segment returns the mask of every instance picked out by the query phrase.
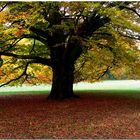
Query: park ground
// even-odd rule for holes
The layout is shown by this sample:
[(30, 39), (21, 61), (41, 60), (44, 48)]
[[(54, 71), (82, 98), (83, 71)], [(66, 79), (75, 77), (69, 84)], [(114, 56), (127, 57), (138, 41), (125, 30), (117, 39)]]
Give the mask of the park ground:
[(45, 139), (54, 138), (66, 138), (64, 139), (72, 138), (70, 139), (78, 138), (82, 139), (87, 138), (95, 139), (100, 138), (104, 139), (107, 138), (115, 138), (126, 139), (130, 138), (132, 139), (136, 138), (140, 139), (140, 92), (127, 92), (123, 93), (119, 92), (118, 93), (110, 92), (86, 92), (78, 93), (81, 97), (81, 98), (70, 100), (56, 101), (52, 101), (46, 100), (47, 94), (25, 94), (8, 95), (10, 94), (0, 96), (0, 139), (7, 138), (23, 138), (28, 138), (26, 139), (35, 138), (47, 138)]

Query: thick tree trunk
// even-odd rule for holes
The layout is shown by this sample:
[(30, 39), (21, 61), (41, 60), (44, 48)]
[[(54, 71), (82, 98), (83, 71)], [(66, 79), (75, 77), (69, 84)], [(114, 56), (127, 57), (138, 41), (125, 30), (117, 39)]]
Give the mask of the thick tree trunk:
[(74, 60), (73, 63), (66, 60), (64, 60), (62, 56), (65, 56), (63, 55), (64, 51), (59, 48), (54, 48), (54, 50), (52, 52), (52, 62), (53, 64), (52, 69), (53, 75), (52, 82), (52, 86), (50, 94), (48, 97), (50, 99), (62, 99), (74, 97), (79, 97), (75, 95), (74, 96), (73, 90), (74, 74)]
[(72, 66), (68, 68), (64, 66), (60, 65), (58, 66), (60, 67), (53, 68), (53, 72), (52, 87), (49, 97), (49, 98), (54, 99), (62, 99), (67, 98), (74, 97), (73, 88), (73, 82), (74, 78), (73, 78), (74, 76), (73, 75), (74, 67)]

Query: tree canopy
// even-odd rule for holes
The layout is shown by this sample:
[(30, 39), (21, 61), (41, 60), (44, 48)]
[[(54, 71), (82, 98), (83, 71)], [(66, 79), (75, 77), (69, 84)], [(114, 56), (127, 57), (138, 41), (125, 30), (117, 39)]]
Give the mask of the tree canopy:
[[(69, 78), (71, 74), (68, 71), (70, 68), (73, 72), (74, 78), (71, 82), (88, 81), (93, 81), (103, 79), (109, 79), (111, 74), (116, 79), (140, 79), (140, 51), (138, 47), (140, 38), (140, 2), (0, 2), (0, 77), (1, 86), (9, 84), (12, 85), (16, 85), (25, 83), (27, 84), (48, 83), (52, 83), (52, 76), (56, 77), (55, 73), (62, 75), (58, 68), (65, 66), (62, 71), (62, 74), (66, 72)], [(53, 71), (55, 68), (58, 70)]]

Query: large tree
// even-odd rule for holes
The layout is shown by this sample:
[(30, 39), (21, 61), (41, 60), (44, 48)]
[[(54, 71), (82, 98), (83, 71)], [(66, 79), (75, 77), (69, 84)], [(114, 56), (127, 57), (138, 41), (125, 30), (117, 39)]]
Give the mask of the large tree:
[[(136, 46), (136, 41), (131, 39), (138, 39), (140, 29), (138, 25), (138, 8), (139, 2), (129, 3), (131, 2), (0, 2), (0, 36), (1, 74), (7, 81), (0, 85), (2, 86), (13, 83), (18, 80), (22, 83), (29, 83), (34, 80), (34, 71), (46, 72), (50, 68), (42, 66), (43, 65), (51, 67), (52, 71), (52, 89), (49, 98), (55, 99), (75, 97), (73, 90), (73, 86), (74, 80), (79, 81), (88, 79), (91, 81), (98, 80), (111, 71), (119, 67), (124, 68), (136, 68), (139, 54), (138, 49)], [(82, 72), (89, 70), (90, 76), (87, 78), (88, 74), (83, 76)], [(136, 7), (135, 11), (130, 9), (132, 6)], [(85, 70), (81, 69), (85, 65)], [(42, 81), (43, 76), (39, 76)], [(41, 70), (37, 68), (41, 66)], [(35, 83), (40, 81), (35, 80)], [(76, 67), (77, 71), (74, 71)], [(50, 81), (48, 77), (49, 80), (43, 82)], [(74, 77), (75, 74), (76, 79)]]

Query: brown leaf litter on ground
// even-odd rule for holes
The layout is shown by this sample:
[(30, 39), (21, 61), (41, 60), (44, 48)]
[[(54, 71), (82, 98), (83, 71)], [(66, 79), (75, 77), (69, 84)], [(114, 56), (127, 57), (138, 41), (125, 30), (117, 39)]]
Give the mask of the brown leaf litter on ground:
[(140, 99), (131, 98), (116, 96), (97, 96), (93, 94), (82, 94), (81, 98), (77, 99), (60, 101), (52, 101), (46, 100), (46, 95), (20, 95), (4, 96), (0, 96), (0, 138), (15, 138), (13, 139), (22, 138), (47, 138), (45, 139), (52, 138), (82, 138), (80, 139), (89, 138), (122, 138), (140, 138)]

